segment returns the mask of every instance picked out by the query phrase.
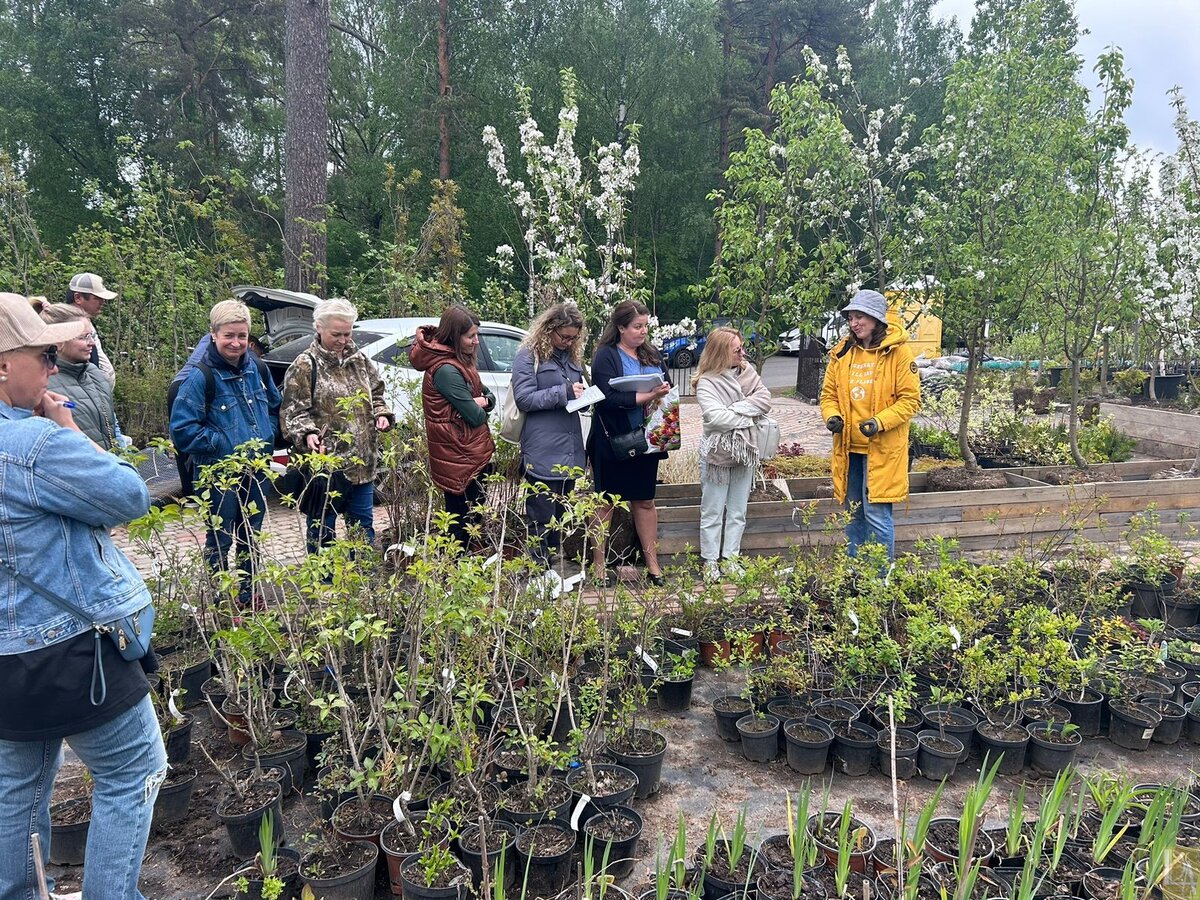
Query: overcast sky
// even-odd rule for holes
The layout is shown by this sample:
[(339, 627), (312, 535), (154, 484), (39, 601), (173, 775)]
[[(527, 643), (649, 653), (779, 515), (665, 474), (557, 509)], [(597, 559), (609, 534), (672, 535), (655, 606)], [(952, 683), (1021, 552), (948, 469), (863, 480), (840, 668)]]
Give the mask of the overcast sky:
[[(1090, 32), (1082, 37), (1077, 49), (1084, 59), (1082, 78), (1089, 89), (1094, 89), (1097, 81), (1093, 68), (1100, 53), (1113, 44), (1124, 52), (1126, 73), (1134, 80), (1133, 103), (1126, 117), (1134, 141), (1139, 147), (1159, 152), (1173, 152), (1177, 146), (1173, 127), (1174, 111), (1165, 92), (1175, 85), (1182, 86), (1191, 119), (1200, 118), (1200, 0), (1075, 0), (1080, 28)], [(940, 0), (935, 13), (944, 18), (955, 16), (966, 33), (974, 10), (974, 0)]]

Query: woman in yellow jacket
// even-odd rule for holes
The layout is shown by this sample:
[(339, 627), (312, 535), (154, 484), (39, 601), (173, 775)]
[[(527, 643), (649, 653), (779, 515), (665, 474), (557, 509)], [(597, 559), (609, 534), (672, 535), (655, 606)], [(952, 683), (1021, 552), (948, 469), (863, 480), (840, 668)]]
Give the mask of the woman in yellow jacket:
[(892, 504), (904, 501), (908, 495), (909, 422), (920, 406), (920, 381), (906, 330), (899, 324), (887, 324), (887, 300), (875, 290), (861, 290), (841, 312), (849, 322), (850, 334), (834, 348), (828, 363), (821, 398), (822, 415), (833, 437), (832, 472), (835, 500), (846, 505), (851, 517), (846, 529), (850, 555), (855, 556), (860, 545), (872, 540), (885, 545), (889, 559), (894, 559), (894, 530)]

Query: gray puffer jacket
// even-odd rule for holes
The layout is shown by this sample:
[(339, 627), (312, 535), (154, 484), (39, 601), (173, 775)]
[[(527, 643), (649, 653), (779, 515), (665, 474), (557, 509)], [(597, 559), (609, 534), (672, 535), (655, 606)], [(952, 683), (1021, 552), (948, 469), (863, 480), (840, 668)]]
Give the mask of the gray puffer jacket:
[(97, 366), (89, 362), (77, 363), (67, 362), (60, 357), (57, 364), (59, 370), (49, 378), (49, 389), (67, 396), (76, 404), (72, 416), (82, 432), (106, 450), (111, 450), (117, 443), (119, 432), (114, 409), (112, 385)]
[(569, 351), (557, 351), (546, 361), (536, 365), (530, 348), (521, 347), (515, 356), (511, 376), (511, 386), (517, 407), (526, 414), (520, 442), (524, 472), (540, 480), (561, 480), (564, 476), (555, 466), (586, 467), (586, 457), (579, 413), (567, 413), (566, 405), (575, 395), (569, 386), (583, 380), (583, 370), (570, 359)]

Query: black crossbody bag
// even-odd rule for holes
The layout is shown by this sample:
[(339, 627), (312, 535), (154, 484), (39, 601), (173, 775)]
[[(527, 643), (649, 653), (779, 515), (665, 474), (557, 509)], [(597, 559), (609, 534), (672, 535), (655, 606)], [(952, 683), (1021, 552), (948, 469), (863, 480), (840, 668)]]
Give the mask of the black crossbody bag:
[(101, 706), (106, 699), (107, 689), (103, 669), (100, 642), (101, 635), (108, 635), (116, 646), (122, 658), (128, 661), (141, 660), (149, 650), (155, 617), (154, 604), (148, 604), (135, 612), (107, 623), (96, 623), (81, 608), (43, 587), (18, 571), (6, 560), (0, 560), (1, 564), (16, 581), (82, 621), (93, 630), (95, 654), (89, 699), (93, 706)]

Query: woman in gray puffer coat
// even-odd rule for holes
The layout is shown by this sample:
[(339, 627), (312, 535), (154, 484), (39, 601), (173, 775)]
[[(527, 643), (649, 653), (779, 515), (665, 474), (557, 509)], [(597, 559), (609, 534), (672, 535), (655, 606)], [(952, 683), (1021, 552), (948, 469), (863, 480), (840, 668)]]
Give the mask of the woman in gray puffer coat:
[(575, 488), (571, 470), (586, 467), (585, 447), (580, 414), (566, 411), (567, 404), (584, 392), (582, 354), (587, 332), (581, 312), (574, 303), (564, 302), (549, 307), (530, 325), (530, 333), (515, 356), (510, 385), (517, 406), (525, 415), (520, 441), (523, 470), (531, 489), (525, 501), (530, 540), (529, 555), (541, 566), (548, 567), (551, 555), (557, 551), (561, 538), (559, 529), (549, 527), (551, 521), (563, 514), (563, 498)]
[(91, 360), (92, 350), (96, 343), (96, 334), (87, 315), (77, 305), (53, 304), (42, 309), (41, 318), (51, 324), (79, 321), (89, 323), (83, 335), (58, 346), (57, 371), (50, 376), (49, 389), (67, 396), (74, 405), (73, 418), (80, 430), (106, 451), (127, 444), (122, 438), (115, 414), (112, 383)]

